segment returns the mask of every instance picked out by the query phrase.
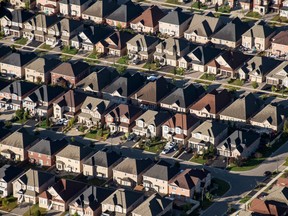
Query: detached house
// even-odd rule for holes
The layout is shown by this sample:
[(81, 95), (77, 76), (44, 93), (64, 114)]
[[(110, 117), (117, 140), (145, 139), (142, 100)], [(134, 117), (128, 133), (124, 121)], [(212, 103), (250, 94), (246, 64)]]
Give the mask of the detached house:
[(147, 170), (153, 165), (153, 161), (149, 158), (143, 159), (125, 158), (124, 160), (115, 167), (113, 169), (113, 179), (116, 183), (120, 185), (134, 188), (136, 186), (140, 184), (142, 184), (143, 176), (146, 170)]
[(198, 119), (191, 114), (181, 113), (177, 113), (162, 125), (162, 137), (163, 137), (168, 140), (172, 140), (178, 143), (179, 144), (185, 145), (190, 137), (191, 135), (191, 131), (197, 127), (200, 123), (199, 119)]
[(283, 87), (288, 87), (288, 65), (287, 61), (283, 61), (280, 65), (275, 68), (266, 75), (266, 82), (267, 84), (276, 86), (279, 85)]
[(65, 16), (65, 15), (69, 16), (82, 17), (82, 13), (88, 8), (92, 1), (93, 0), (60, 0), (59, 2), (60, 12), (61, 14)]
[(158, 6), (154, 5), (153, 5), (148, 8), (139, 16), (133, 20), (131, 21), (130, 25), (131, 29), (132, 29), (139, 32), (152, 33), (156, 34), (159, 30), (159, 20), (161, 20), (165, 15), (165, 14)]
[(26, 1), (22, 0), (11, 0), (9, 3), (16, 8), (20, 8), (22, 9), (26, 8), (26, 4), (28, 3), (28, 9), (33, 9), (35, 7), (36, 1), (34, 0), (30, 0)]
[(264, 103), (261, 99), (257, 98), (251, 93), (247, 94), (249, 95), (243, 96), (242, 96), (236, 100), (230, 105), (221, 112), (220, 117), (221, 120), (230, 121), (237, 123), (247, 123), (249, 119), (263, 107)]
[(46, 14), (46, 15), (50, 15), (57, 14), (59, 11), (59, 0), (36, 0), (36, 7), (42, 12)]
[(19, 175), (23, 173), (23, 169), (19, 168), (20, 167), (13, 166), (6, 164), (0, 168), (0, 184), (1, 182), (0, 191), (0, 197), (3, 198), (9, 196), (13, 193), (13, 187), (12, 183)]
[(177, 37), (182, 37), (187, 29), (191, 20), (191, 15), (184, 13), (181, 8), (178, 7), (176, 8), (168, 13), (168, 14), (161, 19), (159, 21), (159, 30), (161, 34), (166, 35)]
[(29, 169), (28, 171), (27, 171), (19, 177), (14, 181), (12, 182), (13, 186), (13, 196), (18, 199), (18, 203), (22, 203), (23, 202), (35, 204), (38, 202), (38, 197), (42, 192), (46, 191), (49, 187), (55, 183), (55, 176), (50, 173), (38, 170)]
[(288, 54), (288, 31), (281, 31), (273, 37), (272, 36), (271, 43), (271, 53), (276, 56), (282, 56)]

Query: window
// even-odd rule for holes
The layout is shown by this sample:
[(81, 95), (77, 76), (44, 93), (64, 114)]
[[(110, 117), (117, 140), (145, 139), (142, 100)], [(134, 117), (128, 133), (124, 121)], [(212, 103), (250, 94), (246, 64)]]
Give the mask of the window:
[(182, 130), (180, 129), (182, 128), (176, 127), (176, 132), (175, 130), (176, 134), (181, 134)]
[(169, 131), (169, 127), (168, 126), (164, 126), (163, 128), (164, 132), (168, 133), (167, 132)]

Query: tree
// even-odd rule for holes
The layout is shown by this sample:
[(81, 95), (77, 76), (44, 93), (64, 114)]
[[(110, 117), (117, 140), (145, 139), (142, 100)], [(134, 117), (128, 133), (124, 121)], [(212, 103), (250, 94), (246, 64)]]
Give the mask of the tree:
[(26, 0), (25, 3), (25, 9), (29, 10), (30, 8), (30, 4), (29, 0)]
[(38, 208), (38, 210), (34, 212), (34, 216), (41, 216), (41, 212)]
[(46, 117), (46, 126), (49, 127), (50, 127), (50, 121), (48, 117)]
[(7, 198), (3, 198), (5, 199), (2, 199), (2, 206), (6, 209), (8, 206), (9, 202)]
[(259, 85), (258, 84), (255, 80), (253, 83), (252, 81), (252, 86), (254, 89), (258, 88)]
[(70, 140), (71, 140), (72, 143), (76, 142), (75, 141), (75, 137), (73, 135)]
[(215, 5), (215, 11), (217, 12), (219, 8), (218, 1)]
[(275, 86), (272, 86), (271, 89), (272, 92), (275, 92), (277, 90)]

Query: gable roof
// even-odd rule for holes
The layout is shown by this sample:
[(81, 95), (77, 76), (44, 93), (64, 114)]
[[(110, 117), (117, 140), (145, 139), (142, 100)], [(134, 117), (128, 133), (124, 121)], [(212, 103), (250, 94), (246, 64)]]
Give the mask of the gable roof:
[(34, 83), (28, 82), (26, 82), (21, 80), (17, 80), (12, 83), (11, 83), (7, 86), (1, 90), (1, 92), (11, 94), (15, 94), (20, 97), (21, 97), (26, 94), (32, 90), (33, 90), (39, 87)]
[(86, 157), (93, 152), (91, 148), (80, 145), (68, 144), (67, 146), (58, 153), (55, 155), (57, 156), (66, 158), (79, 161), (83, 160)]
[(283, 61), (282, 63), (272, 70), (267, 74), (267, 77), (275, 78), (276, 79), (280, 79), (282, 80), (286, 78), (287, 76), (288, 78), (288, 63), (287, 61)]
[(50, 173), (39, 170), (28, 169), (30, 170), (26, 171), (23, 175), (21, 175), (18, 179), (26, 185), (29, 186), (38, 187), (38, 188), (45, 184), (53, 178), (54, 180), (54, 175)]
[(56, 98), (60, 95), (64, 93), (64, 89), (62, 87), (58, 86), (54, 86), (42, 85), (42, 86), (38, 88), (24, 99), (25, 100), (28, 98), (34, 102), (35, 103), (42, 101), (43, 102), (49, 102)]
[(197, 183), (201, 181), (199, 178), (192, 175), (190, 175), (190, 171), (191, 173), (192, 169), (185, 169), (185, 170), (181, 172), (170, 180), (169, 183), (169, 184), (173, 185), (177, 185), (178, 187), (183, 189), (190, 190), (194, 188)]
[(82, 72), (86, 70), (90, 67), (89, 64), (86, 63), (81, 61), (77, 61), (75, 62), (63, 62), (51, 71), (51, 73), (53, 73), (63, 75), (65, 76), (76, 77), (82, 73)]
[(279, 202), (281, 203), (285, 203), (287, 206), (288, 200), (288, 187), (276, 186), (274, 186), (271, 190), (269, 194), (266, 196), (266, 200)]
[(254, 26), (245, 32), (244, 31), (242, 36), (246, 37), (259, 38), (266, 38), (275, 32), (276, 31), (264, 22), (265, 21), (259, 20), (261, 21), (256, 22)]
[(34, 13), (29, 12), (31, 11), (21, 9), (17, 9), (13, 11), (12, 10), (11, 15), (9, 13), (8, 16), (12, 22), (19, 23), (23, 23), (31, 19), (35, 16)]
[(125, 104), (121, 104), (108, 113), (110, 115), (114, 118), (119, 118), (123, 116), (124, 116), (129, 119), (131, 119), (136, 115), (140, 114), (142, 111), (142, 109), (137, 106)]
[(159, 38), (152, 36), (148, 35), (136, 34), (133, 38), (128, 41), (127, 44), (130, 44), (134, 46), (138, 46), (147, 48), (150, 47), (150, 46), (160, 40), (159, 39)]
[(141, 120), (145, 122), (145, 124), (150, 125), (154, 125), (156, 127), (163, 124), (169, 117), (170, 119), (170, 114), (168, 112), (162, 111), (147, 110), (146, 112), (145, 112), (135, 120)]
[(4, 89), (11, 84), (11, 81), (9, 80), (4, 79), (0, 79), (0, 89), (1, 93), (3, 89)]
[(104, 114), (107, 109), (111, 107), (113, 103), (111, 101), (100, 99), (95, 97), (87, 96), (83, 103), (81, 107), (81, 109), (90, 109), (88, 110), (93, 111), (97, 110), (100, 114)]
[(44, 74), (50, 71), (54, 68), (61, 63), (61, 61), (57, 59), (49, 59), (41, 57), (38, 58), (34, 60), (25, 67), (25, 68), (37, 71), (37, 72), (44, 73)]
[(65, 18), (63, 19), (59, 22), (58, 22), (53, 26), (50, 28), (56, 28), (54, 29), (60, 32), (66, 32), (70, 34), (78, 28), (84, 24), (81, 21), (73, 19), (72, 19)]
[[(190, 42), (184, 39), (173, 38), (169, 37), (157, 45), (157, 48), (162, 49), (164, 49), (168, 51), (173, 52), (173, 55), (178, 57), (179, 56), (175, 54), (179, 52), (181, 52), (187, 48), (188, 47), (190, 48), (196, 45), (190, 43)], [(167, 57), (173, 58), (173, 56), (166, 54), (166, 58)]]
[(104, 18), (110, 14), (118, 8), (117, 1), (111, 0), (107, 1), (109, 0), (103, 1), (103, 0), (101, 1), (97, 1), (89, 7), (82, 13), (85, 15), (91, 15), (89, 16)]
[(90, 157), (83, 163), (86, 165), (95, 166), (99, 166), (108, 168), (116, 162), (120, 160), (121, 158), (121, 156), (114, 151), (104, 151), (100, 150)]
[(126, 43), (134, 37), (136, 35), (129, 33), (131, 32), (123, 31), (117, 31), (113, 33), (106, 38), (104, 40), (100, 41), (103, 45), (104, 46), (113, 49), (121, 50), (125, 48), (126, 47)]
[(182, 9), (178, 7), (176, 8), (168, 13), (168, 14), (161, 19), (160, 18), (159, 22), (172, 24), (176, 25), (180, 25), (186, 21), (191, 19), (192, 18), (189, 14), (182, 12)]
[(187, 57), (190, 58), (189, 63), (190, 61), (195, 64), (205, 65), (211, 61), (211, 60), (215, 59), (218, 55), (222, 53), (222, 50), (215, 48), (214, 48), (210, 46), (197, 46), (196, 48), (191, 51), (191, 52), (187, 54)]
[(7, 183), (9, 182), (15, 178), (19, 175), (24, 171), (22, 168), (6, 164), (0, 168), (0, 179), (2, 179)]
[(143, 174), (143, 176), (145, 176), (153, 178), (160, 180), (168, 181), (176, 175), (180, 171), (177, 167), (173, 166), (170, 164), (164, 161), (161, 161), (154, 165)]
[(220, 122), (219, 122), (212, 120), (206, 120), (195, 129), (191, 132), (195, 134), (198, 133), (199, 133), (205, 136), (214, 137), (214, 138), (218, 136), (220, 134), (225, 130), (229, 128), (228, 127), (227, 125)]
[(148, 158), (142, 159), (128, 158), (126, 158), (115, 167), (112, 169), (118, 171), (135, 175), (139, 175), (153, 164), (153, 162), (152, 160)]
[(162, 125), (164, 125), (168, 126), (170, 128), (174, 128), (178, 127), (182, 129), (183, 130), (188, 130), (192, 127), (199, 122), (199, 119), (197, 118), (193, 115), (189, 113), (177, 113), (173, 116), (167, 121)]
[(280, 32), (272, 38), (272, 43), (286, 45), (288, 45), (288, 31), (282, 31)]
[(33, 152), (42, 154), (52, 156), (64, 148), (68, 145), (68, 143), (65, 139), (57, 140), (52, 140), (48, 138), (44, 139), (42, 139), (34, 145), (27, 151), (32, 152)]
[(14, 66), (21, 67), (25, 65), (37, 57), (38, 56), (34, 53), (28, 52), (13, 52), (3, 59), (2, 59), (1, 63), (4, 64), (12, 65)]
[(37, 15), (30, 20), (28, 22), (33, 26), (43, 28), (48, 28), (55, 24), (56, 23), (60, 21), (60, 19), (55, 15), (50, 15), (50, 16), (43, 14), (39, 14)]
[(63, 95), (62, 95), (57, 99), (53, 102), (53, 104), (57, 104), (61, 107), (65, 106), (70, 107), (76, 107), (82, 103), (83, 103), (85, 99), (87, 96), (86, 94), (70, 89)]

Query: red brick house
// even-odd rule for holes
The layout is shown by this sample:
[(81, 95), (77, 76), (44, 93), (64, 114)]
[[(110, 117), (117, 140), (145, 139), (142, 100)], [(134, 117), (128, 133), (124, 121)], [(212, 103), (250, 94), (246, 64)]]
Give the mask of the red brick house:
[(51, 71), (51, 81), (52, 85), (56, 85), (55, 84), (64, 86), (65, 87), (69, 87), (76, 86), (76, 84), (89, 74), (90, 69), (89, 64), (79, 61), (78, 61), (74, 63), (68, 62), (64, 62)]

